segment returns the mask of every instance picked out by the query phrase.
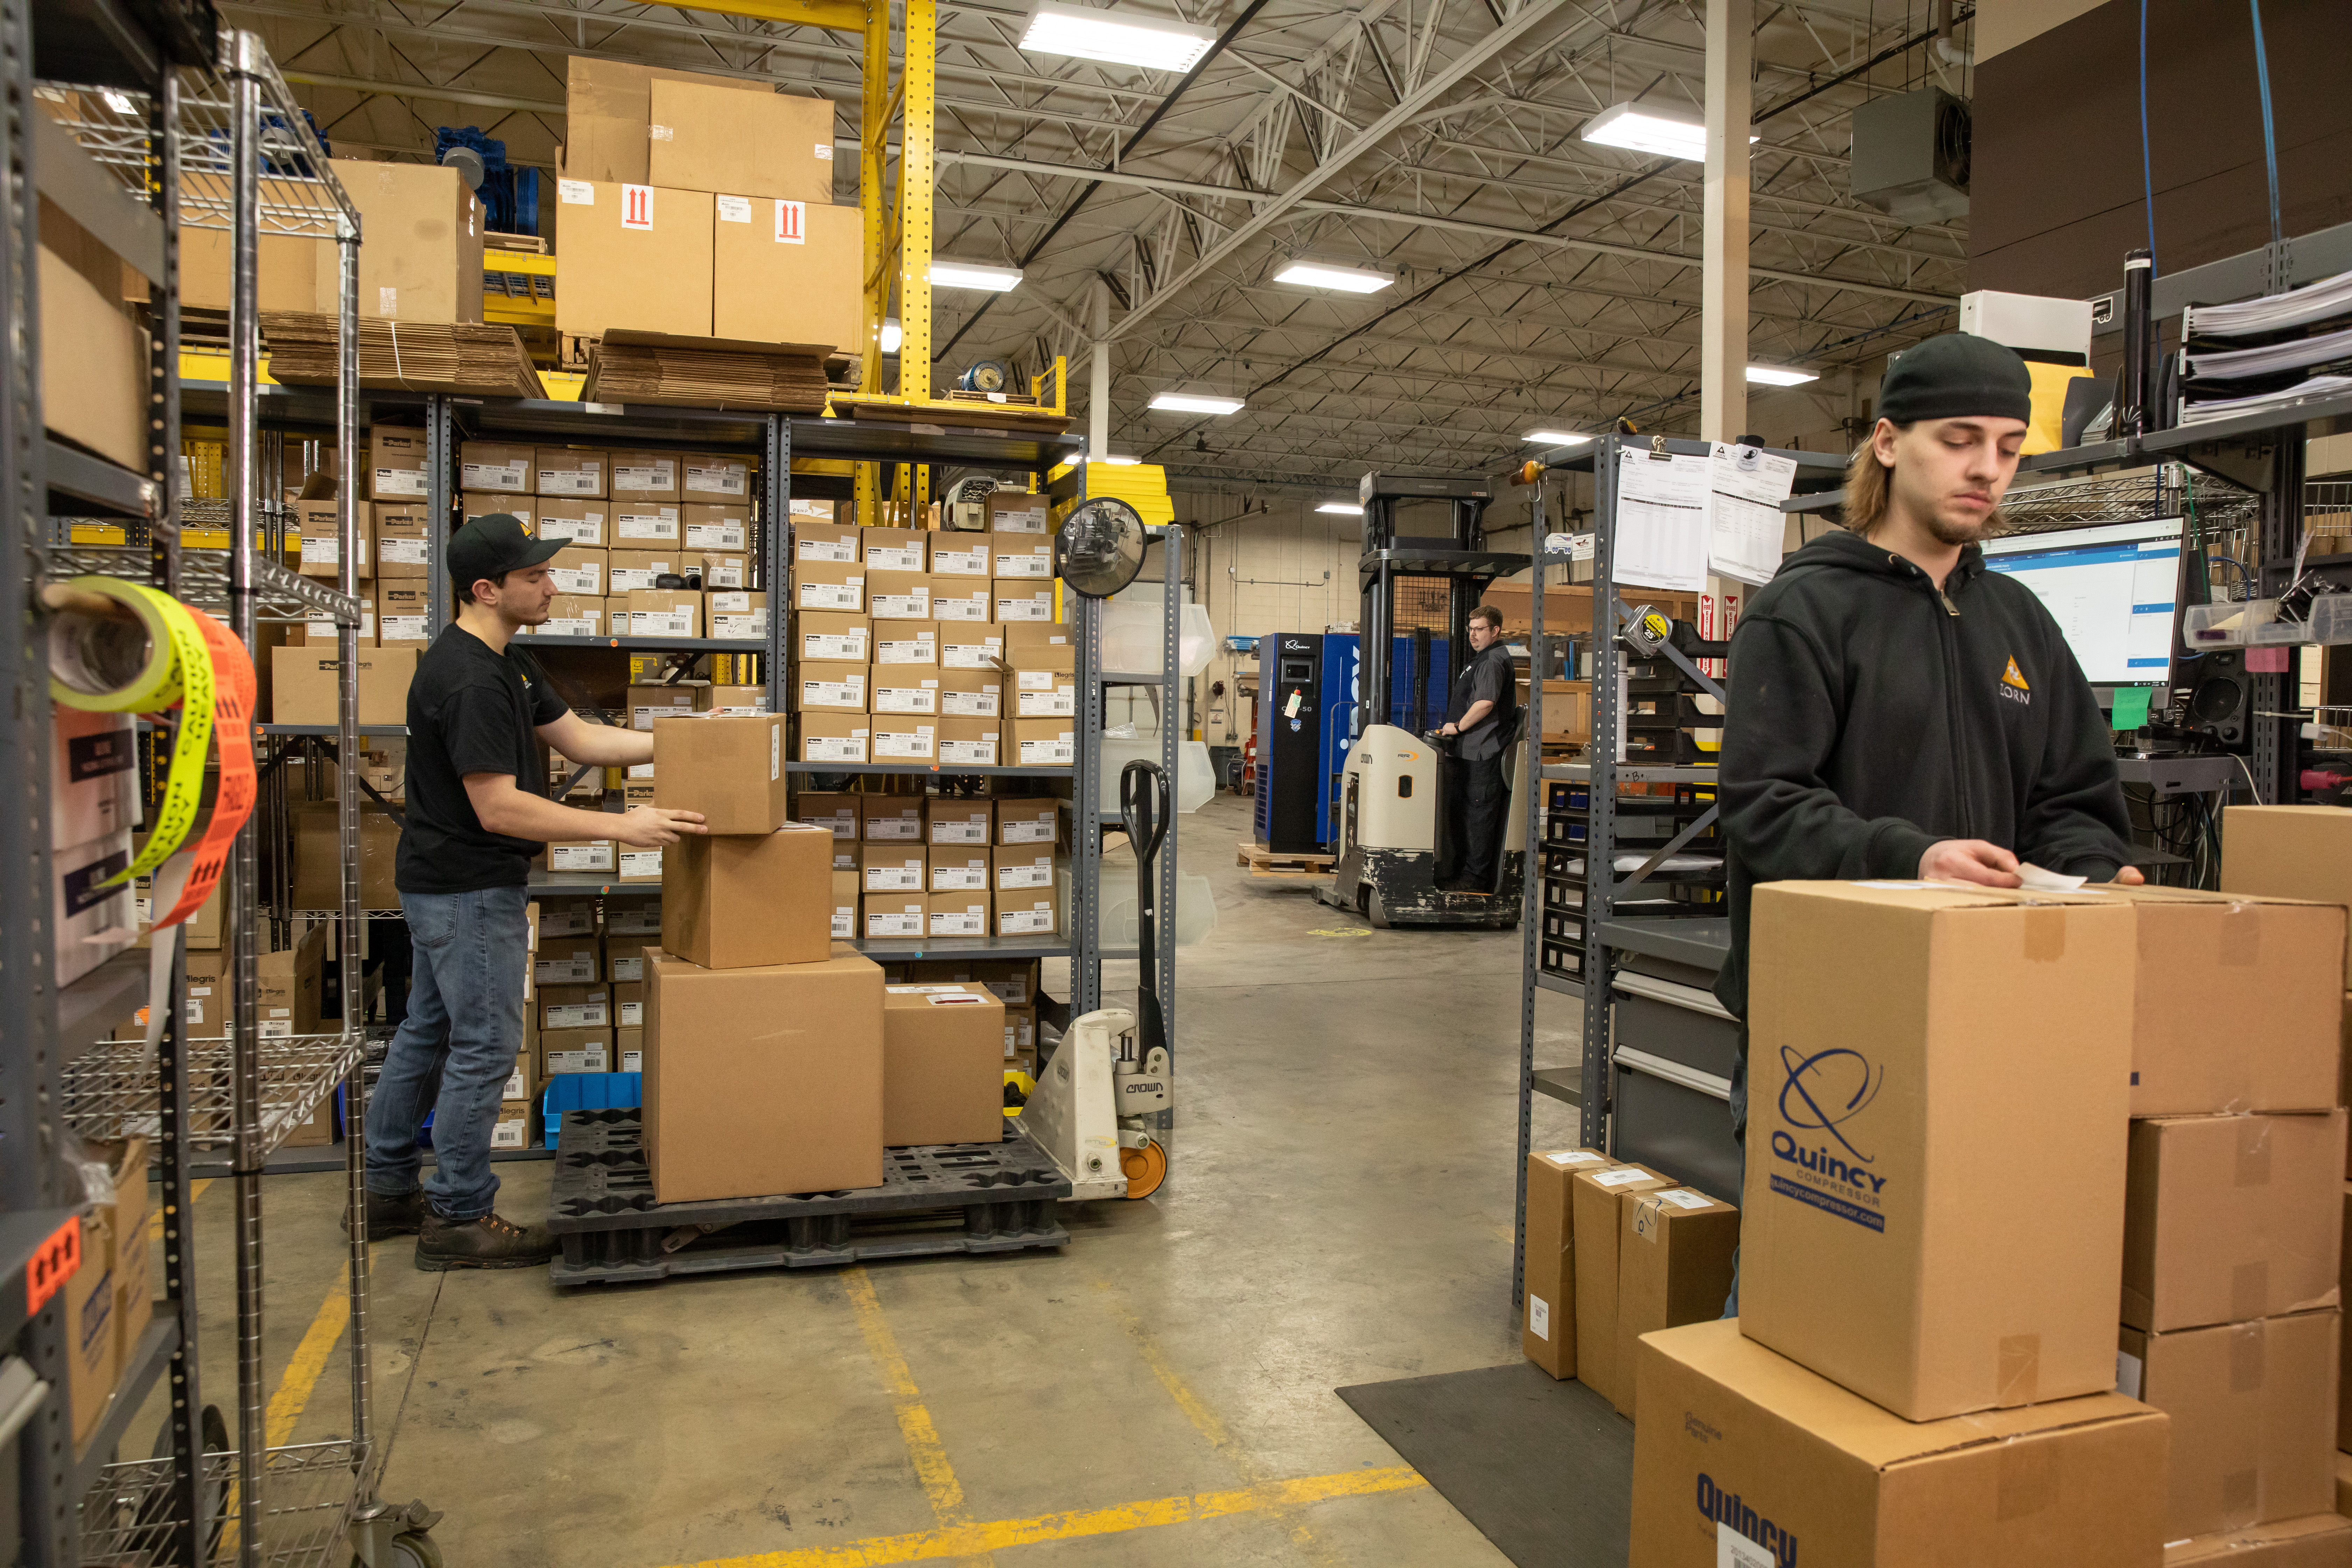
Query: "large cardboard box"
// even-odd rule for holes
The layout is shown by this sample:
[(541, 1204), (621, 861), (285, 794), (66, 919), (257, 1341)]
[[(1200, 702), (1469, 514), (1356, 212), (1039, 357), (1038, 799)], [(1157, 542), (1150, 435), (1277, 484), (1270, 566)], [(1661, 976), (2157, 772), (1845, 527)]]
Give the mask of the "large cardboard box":
[(566, 135), (560, 153), (562, 173), (573, 179), (645, 183), (649, 179), (651, 142), (651, 86), (657, 79), (762, 95), (772, 92), (769, 83), (636, 65), (576, 54), (568, 58), (566, 80)]
[(759, 717), (699, 717), (659, 720), (654, 724), (656, 806), (702, 813), (709, 835), (766, 835), (788, 822), (782, 716)]
[(797, 717), (800, 760), (808, 763), (866, 763), (870, 759), (870, 718), (865, 714), (807, 712)]
[(1906, 1418), (1921, 1421), (2112, 1388), (2111, 1331), (2121, 1279), (2136, 925), (2133, 908), (2100, 895), (2007, 894), (1910, 883), (1778, 882), (1757, 889), (1751, 923), (1749, 1129), (1739, 1305), (1747, 1334)]
[(822, 829), (793, 824), (765, 835), (690, 836), (667, 848), (662, 899), (662, 949), (708, 969), (727, 969), (817, 963), (830, 952), (831, 834)]
[[(1599, 1151), (1580, 1148), (1529, 1153), (1527, 1173), (1526, 1235), (1523, 1266), (1525, 1316), (1522, 1324), (1522, 1348), (1526, 1357), (1559, 1380), (1577, 1376), (1577, 1328), (1574, 1307), (1576, 1273), (1570, 1184), (1577, 1172), (1610, 1168), (1615, 1162)], [(1008, 1055), (1018, 1047), (1008, 1042)]]
[(2344, 910), (2242, 890), (2227, 894), (2158, 887), (2106, 889), (2134, 905), (2138, 922), (2131, 1111), (2134, 1117), (2217, 1112), (2326, 1110), (2336, 1101), (2342, 983), (2337, 977), (2345, 939)]
[(2127, 1327), (2120, 1331), (2119, 1388), (2168, 1414), (2173, 1419), (2168, 1491), (2164, 1521), (2168, 1540), (2325, 1511), (2332, 1505), (2339, 1313), (2330, 1310), (2150, 1335)]
[[(455, 323), (483, 321), (485, 211), (454, 166), (331, 159), (331, 166), (359, 213), (364, 242), (359, 247), (358, 304), (361, 314), (408, 322)], [(332, 311), (339, 294), (338, 274), (331, 247), (320, 271), (320, 303), (311, 309)]]
[[(339, 710), (340, 663), (336, 648), (302, 647), (271, 649), (272, 721), (289, 724), (335, 724)], [(407, 720), (406, 694), (415, 674), (418, 651), (415, 648), (378, 649), (363, 647), (356, 650), (359, 721), (364, 724), (404, 724)]]
[[(2227, 807), (2223, 814), (2221, 891), (2267, 898), (2294, 899), (2336, 905), (2352, 904), (2352, 808), (2339, 806), (2250, 805)], [(2340, 990), (2352, 989), (2352, 950), (2342, 955)]]
[[(1571, 1220), (1580, 1247), (1573, 1295), (1579, 1380), (1622, 1407), (1630, 1403), (1632, 1367), (1618, 1367), (1618, 1274), (1623, 1231), (1619, 1200), (1624, 1194), (1653, 1192), (1675, 1186), (1674, 1181), (1637, 1164), (1622, 1164), (1601, 1170), (1580, 1170), (1571, 1175), (1570, 1195)], [(1621, 1394), (1618, 1382), (1621, 1371), (1629, 1386)]]
[(794, 712), (818, 710), (865, 714), (870, 705), (868, 680), (872, 668), (863, 663), (803, 660), (797, 664), (797, 679), (791, 691), (791, 706)]
[(873, 659), (870, 619), (859, 613), (805, 610), (793, 615), (790, 643), (794, 657), (800, 659), (866, 663)]
[(1730, 1287), (1739, 1236), (1738, 1209), (1687, 1186), (1621, 1194), (1619, 1205), (1617, 1342), (1612, 1373), (1618, 1410), (1634, 1415), (1636, 1342), (1648, 1332), (1721, 1318)]
[[(656, 1199), (669, 1203), (877, 1186), (883, 1182), (883, 977), (879, 966), (852, 950), (829, 944), (824, 957), (807, 963), (729, 969), (705, 969), (666, 952), (648, 952), (642, 1093), (644, 1140)], [(822, 914), (823, 895), (807, 900)]]
[(656, 79), (649, 84), (648, 176), (656, 184), (681, 183), (688, 188), (810, 204), (833, 202), (835, 106), (827, 97), (769, 92), (748, 93), (717, 82)]
[[(831, 205), (830, 198), (799, 200), (719, 194), (714, 202), (713, 270), (713, 332), (718, 338), (810, 345), (853, 354), (862, 352), (864, 334), (861, 276), (863, 226), (860, 207)], [(774, 102), (811, 101), (775, 98)]]
[(2167, 1542), (2163, 1556), (2164, 1568), (2185, 1568), (2192, 1564), (2226, 1563), (2231, 1568), (2352, 1568), (2352, 1520), (2326, 1513)]
[(712, 326), (712, 197), (708, 192), (562, 177), (558, 183), (557, 228), (564, 271), (556, 303), (558, 331), (565, 335), (598, 337), (619, 329), (694, 337), (709, 337)]
[(882, 1017), (885, 1078), (883, 1142), (890, 1146), (999, 1142), (1004, 1134), (1002, 1066), (1004, 1005), (980, 984), (950, 983), (885, 986)]
[(2152, 1332), (2272, 1317), (2338, 1306), (2346, 1112), (2322, 1114), (2192, 1117), (2135, 1121), (2131, 1129), (2121, 1321)]
[(2000, 1568), (2152, 1568), (2161, 1559), (2168, 1419), (2160, 1413), (2113, 1393), (1916, 1425), (1869, 1403), (1743, 1336), (1736, 1321), (1714, 1321), (1654, 1333), (1639, 1342), (1636, 1373), (1643, 1419), (1636, 1425), (1630, 1562), (1633, 1568), (1801, 1568), (1808, 1563), (1879, 1568), (2000, 1564)]

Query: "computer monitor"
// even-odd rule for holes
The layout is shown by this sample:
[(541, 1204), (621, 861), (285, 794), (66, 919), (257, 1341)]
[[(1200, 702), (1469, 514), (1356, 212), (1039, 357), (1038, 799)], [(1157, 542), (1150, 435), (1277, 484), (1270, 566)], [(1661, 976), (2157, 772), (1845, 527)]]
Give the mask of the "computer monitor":
[(2060, 626), (2087, 680), (2095, 687), (2165, 686), (2169, 680), (2180, 573), (2182, 520), (2172, 518), (2005, 536), (1983, 544), (1987, 566), (2015, 577), (2039, 597)]

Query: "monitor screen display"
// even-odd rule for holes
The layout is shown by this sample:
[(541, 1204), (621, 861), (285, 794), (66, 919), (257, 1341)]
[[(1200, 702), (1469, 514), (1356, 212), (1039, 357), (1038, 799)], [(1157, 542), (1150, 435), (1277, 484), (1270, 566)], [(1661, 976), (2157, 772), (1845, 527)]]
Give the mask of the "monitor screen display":
[(2040, 598), (2063, 631), (2086, 679), (2095, 685), (2162, 685), (2168, 678), (2182, 538), (2182, 521), (2176, 518), (2063, 530), (1995, 539), (1983, 545), (1988, 567), (2015, 577)]

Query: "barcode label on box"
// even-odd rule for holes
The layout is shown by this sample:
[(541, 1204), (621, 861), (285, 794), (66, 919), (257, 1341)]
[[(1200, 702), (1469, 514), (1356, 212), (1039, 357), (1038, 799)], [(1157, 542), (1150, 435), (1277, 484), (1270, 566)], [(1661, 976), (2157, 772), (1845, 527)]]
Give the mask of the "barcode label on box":
[(910, 546), (870, 544), (866, 549), (866, 565), (874, 570), (896, 570), (919, 572), (924, 570), (924, 550), (920, 542)]
[(551, 869), (567, 871), (608, 871), (614, 868), (614, 846), (608, 841), (588, 844), (551, 845), (550, 849)]
[(308, 565), (341, 566), (340, 536), (320, 534), (303, 538), (299, 552), (300, 560)]
[(1027, 978), (1025, 973), (1013, 978), (985, 981), (982, 983), (985, 988), (1008, 1005), (1025, 1005), (1029, 1000)]
[(978, 740), (949, 741), (942, 740), (940, 743), (940, 761), (943, 763), (954, 763), (971, 766), (995, 766), (997, 760), (997, 743), (993, 738)]
[(997, 869), (998, 887), (1003, 890), (1048, 887), (1052, 884), (1053, 875), (1051, 865), (1001, 865)]
[(830, 935), (837, 940), (853, 940), (856, 933), (856, 907), (853, 905), (835, 908), (831, 914)]
[(593, 183), (587, 181), (564, 179), (559, 181), (559, 198), (563, 205), (594, 205), (594, 188)]
[(1011, 553), (1000, 552), (997, 555), (995, 576), (1006, 578), (1024, 578), (1049, 579), (1053, 576), (1051, 553)]
[(625, 1049), (619, 1052), (620, 1070), (628, 1073), (641, 1072), (643, 1064), (643, 1053), (641, 1049)]
[(602, 566), (593, 563), (583, 565), (565, 567), (550, 567), (547, 577), (561, 594), (592, 596), (603, 596)]
[(938, 691), (929, 688), (886, 685), (877, 679), (874, 697), (874, 711), (880, 713), (932, 715), (937, 711)]
[(1004, 843), (1051, 842), (1056, 837), (1056, 824), (1052, 819), (1043, 820), (1016, 820), (1004, 822), (1001, 837)]
[(616, 595), (637, 589), (652, 590), (656, 585), (656, 578), (667, 568), (654, 567), (625, 567), (614, 566), (608, 573), (610, 592)]
[[(930, 934), (934, 936), (985, 936), (987, 932), (986, 907), (982, 904), (959, 912), (939, 911), (932, 913), (929, 920)], [(980, 1004), (983, 999), (967, 994), (950, 997), (935, 996), (929, 999), (933, 1005), (954, 1002)]]
[(927, 589), (919, 589), (912, 593), (901, 595), (886, 595), (877, 593), (873, 599), (873, 615), (877, 619), (885, 618), (919, 620), (928, 618), (929, 612), (929, 596)]
[(548, 1029), (598, 1027), (607, 1026), (611, 1022), (608, 1005), (604, 1001), (549, 1005), (545, 1010), (542, 1026)]
[(861, 607), (863, 595), (862, 579), (853, 579), (845, 584), (839, 584), (803, 581), (797, 584), (797, 606), (805, 609), (856, 611)]
[(982, 577), (990, 576), (990, 552), (983, 543), (968, 550), (955, 550), (942, 545), (934, 547), (931, 559), (931, 570), (936, 573)]
[(863, 680), (848, 680), (830, 681), (803, 678), (803, 706), (863, 711), (866, 708)]
[(746, 497), (748, 490), (748, 468), (733, 464), (698, 465), (688, 460), (684, 468), (683, 489), (688, 493), (715, 494), (734, 497)]
[(976, 890), (984, 891), (987, 888), (987, 870), (984, 864), (977, 866), (940, 867), (933, 871), (933, 890), (941, 892)]
[(602, 1046), (576, 1050), (546, 1052), (547, 1069), (550, 1074), (592, 1072), (601, 1073), (607, 1070), (608, 1053)]
[(867, 761), (867, 747), (863, 731), (851, 737), (807, 737), (803, 742), (804, 758), (811, 762), (835, 762), (863, 763)]
[(595, 958), (591, 953), (551, 960), (542, 959), (535, 964), (533, 973), (538, 984), (592, 984), (597, 980)]
[(936, 620), (963, 623), (986, 623), (989, 619), (990, 600), (985, 591), (972, 595), (951, 596), (934, 594), (932, 601), (932, 616)]
[(461, 463), (461, 489), (474, 491), (518, 493), (526, 491), (528, 463), (521, 459), (496, 464), (470, 462)]
[(1042, 693), (1024, 692), (1018, 696), (1016, 717), (1055, 717), (1075, 715), (1076, 693), (1071, 688), (1064, 687), (1057, 690)]
[(715, 639), (749, 640), (763, 641), (767, 636), (767, 612), (763, 609), (748, 614), (713, 614), (709, 636)]
[(918, 907), (899, 911), (887, 912), (867, 911), (867, 937), (872, 938), (895, 937), (918, 937), (923, 934), (924, 913), (921, 908)]
[(1030, 910), (1005, 910), (1000, 912), (1000, 934), (1012, 935), (1051, 933), (1055, 924), (1055, 912), (1051, 905), (1043, 905)]
[[(611, 980), (616, 983), (640, 982), (645, 979), (643, 954), (639, 953), (614, 958), (611, 963)], [(659, 869), (658, 858), (662, 851), (656, 849), (647, 851), (633, 851), (629, 853), (652, 855), (656, 858), (655, 871)], [(628, 854), (623, 856), (625, 874)], [(632, 1021), (625, 1016), (621, 1021), (625, 1026)]]
[(1046, 622), (1052, 620), (1050, 596), (1039, 596), (1032, 598), (1017, 598), (1001, 597), (996, 600), (998, 621), (1010, 621)]
[(877, 729), (874, 739), (877, 758), (920, 759), (932, 757), (935, 753), (933, 740), (934, 731), (931, 726), (917, 726), (909, 730), (894, 731)]
[(520, 1150), (525, 1148), (528, 1127), (528, 1113), (522, 1116), (503, 1118), (494, 1122), (489, 1147), (495, 1150)]
[(990, 668), (1002, 656), (1002, 641), (991, 639), (983, 643), (950, 643), (945, 646), (941, 657), (943, 667), (952, 668)]
[(993, 689), (979, 691), (947, 691), (942, 696), (942, 712), (948, 716), (989, 718), (1000, 716), (997, 692)]
[(425, 474), (420, 469), (378, 468), (374, 472), (373, 490), (379, 498), (387, 495), (408, 496), (424, 496), (426, 492)]
[(883, 637), (877, 639), (875, 662), (879, 665), (930, 666), (937, 662), (937, 643), (931, 637), (926, 635), (909, 638)]
[(421, 538), (415, 539), (389, 536), (379, 539), (379, 559), (383, 563), (428, 564), (428, 542)]
[(539, 475), (539, 494), (559, 496), (594, 496), (604, 488), (601, 463), (596, 463), (576, 469), (541, 469)]
[(935, 819), (929, 823), (930, 843), (945, 845), (968, 844), (986, 845), (988, 841), (988, 823), (983, 819)]
[(1073, 738), (1066, 734), (1057, 738), (1034, 740), (1024, 739), (1019, 742), (1019, 765), (1029, 766), (1073, 764), (1075, 760), (1075, 743)]
[(1545, 1153), (1543, 1158), (1559, 1167), (1566, 1168), (1577, 1166), (1605, 1165), (1611, 1163), (1608, 1156), (1598, 1152), (1588, 1150), (1575, 1150), (1561, 1152)]
[(679, 526), (675, 512), (621, 511), (616, 514), (616, 534), (617, 538), (655, 540), (677, 542)]
[(1621, 1170), (1601, 1173), (1594, 1177), (1598, 1184), (1612, 1187), (1624, 1185), (1635, 1182), (1652, 1179), (1648, 1173), (1637, 1168), (1628, 1168)]
[(667, 611), (649, 611), (640, 610), (632, 612), (632, 635), (640, 637), (656, 636), (687, 637), (693, 635), (695, 614), (692, 609), (675, 609)]
[(675, 461), (665, 458), (640, 464), (614, 465), (612, 484), (618, 489), (640, 490), (667, 490), (677, 484)]
[(868, 842), (913, 842), (920, 839), (920, 822), (914, 816), (877, 816), (867, 818), (865, 824), (866, 837)]
[(601, 545), (604, 538), (604, 514), (600, 511), (584, 511), (577, 518), (542, 518), (538, 526), (538, 537), (543, 540), (562, 540), (586, 545)]
[(795, 559), (801, 561), (854, 563), (859, 559), (855, 542), (835, 537), (819, 538), (803, 538), (795, 541)]
[(739, 564), (714, 565), (706, 561), (704, 574), (706, 589), (740, 589), (747, 586), (745, 570)]
[(861, 630), (848, 633), (824, 633), (803, 632), (802, 638), (801, 657), (805, 659), (864, 661), (867, 656), (867, 635)]
[[(633, 879), (658, 879), (662, 870), (662, 850), (657, 847), (624, 849), (618, 854), (618, 873), (622, 878)], [(616, 969), (614, 978), (642, 978), (642, 971), (634, 975), (622, 976)]]
[(746, 528), (738, 521), (713, 523), (688, 523), (685, 529), (685, 544), (690, 548), (715, 549), (742, 549), (746, 547)]
[(511, 1101), (527, 1100), (529, 1095), (529, 1080), (527, 1073), (519, 1068), (509, 1075), (502, 1090), (501, 1097), (502, 1100)]
[(746, 592), (715, 592), (708, 595), (707, 605), (713, 613), (747, 614), (751, 611), (751, 595)]
[(1654, 1195), (1658, 1202), (1688, 1210), (1705, 1209), (1713, 1206), (1713, 1201), (1702, 1194), (1687, 1189), (1675, 1189), (1661, 1192)]

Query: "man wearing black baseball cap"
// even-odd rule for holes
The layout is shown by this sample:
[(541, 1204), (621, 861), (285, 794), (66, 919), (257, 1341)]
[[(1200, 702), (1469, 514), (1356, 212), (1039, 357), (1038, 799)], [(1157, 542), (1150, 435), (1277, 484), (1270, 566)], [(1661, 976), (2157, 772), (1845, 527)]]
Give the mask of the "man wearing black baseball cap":
[[(394, 1036), (367, 1114), (367, 1225), (372, 1237), (415, 1233), (419, 1268), (517, 1268), (546, 1263), (554, 1247), (546, 1227), (513, 1226), (492, 1210), (499, 1184), (488, 1157), (499, 1102), (522, 1042), (527, 962), (526, 885), (530, 864), (547, 841), (606, 838), (650, 848), (703, 830), (701, 815), (644, 805), (618, 815), (570, 808), (547, 799), (538, 740), (576, 763), (618, 767), (652, 761), (651, 733), (588, 721), (569, 710), (530, 658), (509, 646), (520, 628), (545, 623), (555, 591), (544, 564), (565, 542), (535, 540), (511, 514), (475, 518), (452, 535), (447, 550), (457, 616), (419, 660), (408, 699), (404, 822), (394, 872), (415, 954), (406, 1020)], [(417, 1137), (427, 1110), (433, 1111), (436, 1172), (420, 1184)]]
[[(2058, 626), (2032, 593), (2010, 576), (1986, 570), (1978, 542), (1999, 528), (1998, 504), (2014, 477), (2030, 410), (2030, 375), (2015, 352), (1979, 336), (1955, 332), (1926, 341), (1895, 358), (1883, 379), (1874, 429), (1849, 465), (1842, 531), (1808, 542), (1750, 601), (1734, 633), (1720, 770), (1731, 944), (1715, 994), (1735, 1017), (1746, 1017), (1749, 905), (1755, 884), (1783, 879), (1877, 879), (2021, 886), (2021, 861), (2064, 874), (2138, 883), (2109, 729)], [(1745, 1032), (1732, 1097), (1735, 1130), (1745, 1135)]]

